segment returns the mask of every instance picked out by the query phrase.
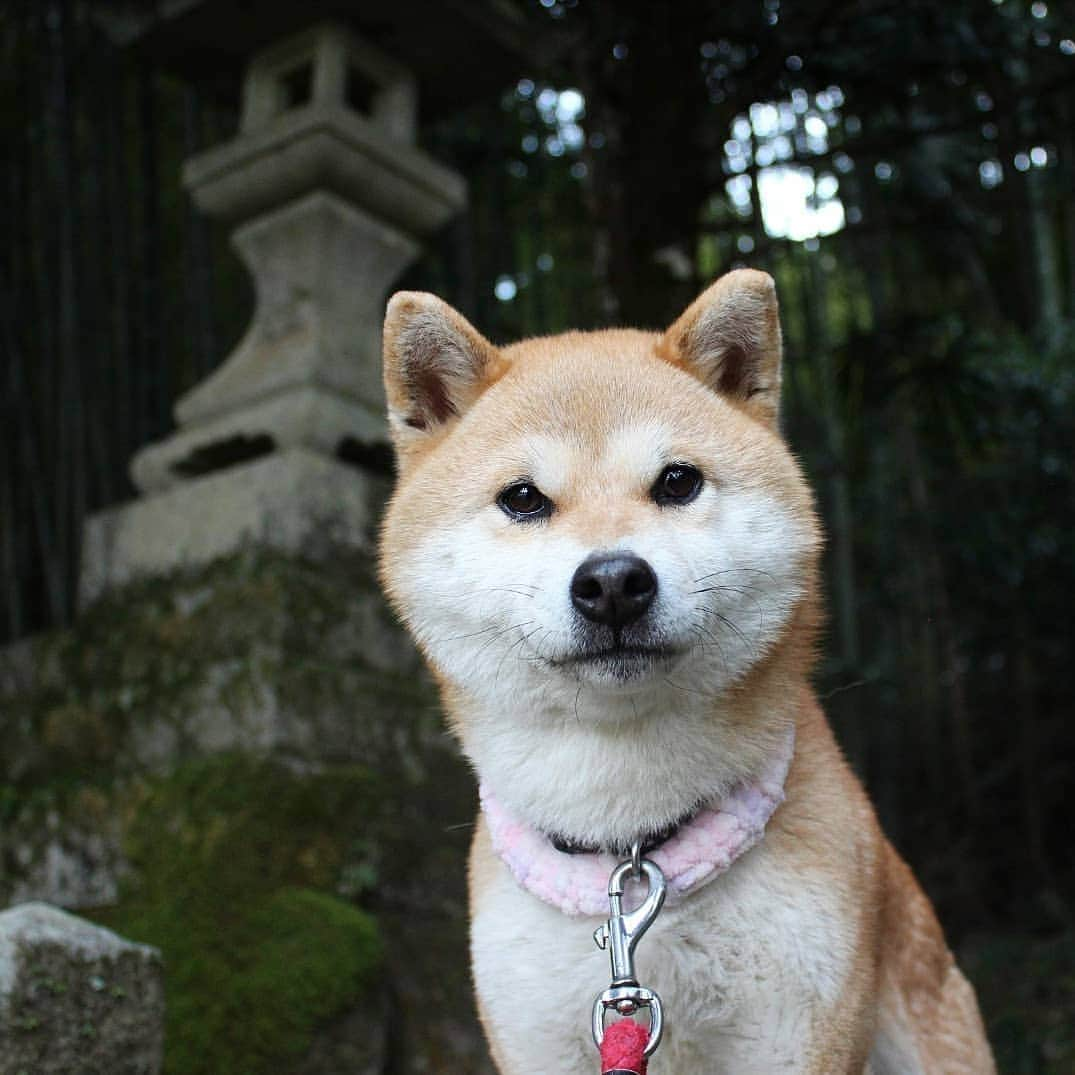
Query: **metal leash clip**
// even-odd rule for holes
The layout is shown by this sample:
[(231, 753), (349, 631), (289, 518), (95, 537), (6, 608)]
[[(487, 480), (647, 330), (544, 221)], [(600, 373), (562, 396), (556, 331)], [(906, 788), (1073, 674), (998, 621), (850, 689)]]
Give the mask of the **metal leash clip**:
[[(655, 991), (639, 986), (634, 967), (634, 951), (638, 942), (658, 916), (666, 896), (666, 881), (660, 868), (650, 860), (641, 858), (640, 848), (637, 842), (632, 849), (632, 857), (616, 867), (610, 877), (608, 889), (611, 915), (607, 922), (594, 932), (594, 941), (600, 949), (610, 949), (612, 976), (610, 987), (595, 999), (592, 1016), (592, 1032), (595, 1043), (600, 1048), (604, 1039), (606, 1013), (611, 1010), (621, 1017), (629, 1017), (645, 1007), (650, 1016), (649, 1039), (643, 1052), (646, 1057), (651, 1056), (659, 1046), (663, 1029), (663, 1017), (660, 997)], [(650, 888), (644, 902), (635, 911), (624, 913), (621, 907), (625, 883), (630, 875), (639, 880), (644, 875)]]

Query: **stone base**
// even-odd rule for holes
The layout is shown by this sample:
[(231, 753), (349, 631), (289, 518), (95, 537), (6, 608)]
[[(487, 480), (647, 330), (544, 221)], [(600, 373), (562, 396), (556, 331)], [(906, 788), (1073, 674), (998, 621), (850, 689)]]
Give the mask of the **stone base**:
[(387, 483), (374, 475), (303, 448), (277, 453), (191, 481), (151, 497), (100, 512), (86, 521), (83, 540), (80, 601), (85, 606), (107, 590), (144, 577), (165, 574), (180, 568), (199, 566), (250, 544), (307, 556), (335, 546), (371, 550), (375, 543), (374, 525), (387, 492)]

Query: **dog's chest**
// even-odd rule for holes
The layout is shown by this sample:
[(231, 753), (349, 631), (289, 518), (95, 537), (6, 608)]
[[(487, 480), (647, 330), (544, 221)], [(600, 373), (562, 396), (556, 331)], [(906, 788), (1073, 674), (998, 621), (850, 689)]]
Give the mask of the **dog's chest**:
[[(823, 889), (782, 875), (763, 846), (748, 854), (728, 873), (677, 906), (667, 907), (637, 948), (637, 968), (641, 983), (660, 992), (665, 1007), (666, 1037), (650, 1068), (653, 1075), (694, 1070), (737, 1073), (797, 1070), (813, 1011), (836, 1000), (846, 973), (847, 943), (841, 935), (840, 915)], [(476, 987), (492, 1033), (511, 1064), (511, 1054), (556, 1058), (546, 1069), (556, 1075), (597, 1070), (597, 1059), (588, 1029), (593, 998), (609, 984), (609, 961), (591, 939), (597, 920), (569, 918), (519, 889), (506, 870), (498, 870), (492, 883), (476, 897), (471, 931)], [(506, 1069), (514, 1075), (528, 1070), (525, 1063)]]

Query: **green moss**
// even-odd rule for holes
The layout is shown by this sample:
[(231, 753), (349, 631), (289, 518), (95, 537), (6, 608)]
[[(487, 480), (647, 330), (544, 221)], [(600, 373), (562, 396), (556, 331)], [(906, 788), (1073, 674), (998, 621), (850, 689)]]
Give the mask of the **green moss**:
[(102, 921), (131, 938), (160, 947), (165, 957), (167, 998), (165, 1072), (171, 1075), (275, 1075), (302, 1058), (317, 1027), (358, 1003), (380, 964), (378, 931), (370, 915), (335, 895), (341, 878), (358, 868), (348, 853), (374, 819), (374, 782), (365, 771), (354, 767), (301, 776), (273, 762), (228, 757), (190, 763), (169, 777), (142, 784), (129, 805), (127, 851), (135, 871), (119, 906), (101, 915)]

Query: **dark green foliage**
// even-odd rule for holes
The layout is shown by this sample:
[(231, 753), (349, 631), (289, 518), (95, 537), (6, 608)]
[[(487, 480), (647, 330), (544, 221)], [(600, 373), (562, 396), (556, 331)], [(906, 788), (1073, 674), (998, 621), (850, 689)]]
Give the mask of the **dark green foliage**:
[(989, 1018), (990, 1035), (996, 1051), (999, 1071), (1006, 1075), (1069, 1075), (1075, 1068), (1075, 1023), (1071, 1017), (1075, 1007), (1075, 935), (1046, 941), (1002, 935), (972, 939), (963, 954), (964, 967), (978, 984), (980, 1001)]
[(118, 907), (101, 914), (104, 922), (127, 936), (162, 948), (168, 993), (165, 1071), (172, 1075), (254, 1075), (280, 1072), (301, 1059), (316, 1028), (357, 1003), (374, 980), (379, 961), (380, 937), (372, 917), (333, 894), (346, 869), (350, 842), (368, 829), (377, 804), (374, 781), (361, 768), (342, 768), (305, 776), (290, 772), (279, 763), (227, 757), (191, 763), (164, 779), (142, 783), (129, 801), (126, 847), (134, 873)]

